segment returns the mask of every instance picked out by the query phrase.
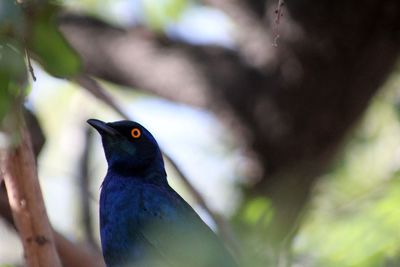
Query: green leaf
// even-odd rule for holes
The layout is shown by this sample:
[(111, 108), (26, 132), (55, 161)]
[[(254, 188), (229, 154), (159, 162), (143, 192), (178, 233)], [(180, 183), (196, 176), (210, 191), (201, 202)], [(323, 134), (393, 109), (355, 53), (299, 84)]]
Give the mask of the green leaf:
[(273, 214), (273, 210), (270, 201), (265, 198), (259, 197), (249, 201), (245, 207), (243, 214), (243, 220), (247, 223), (251, 225), (257, 224), (260, 223), (263, 225), (267, 225), (270, 221), (272, 218)]
[(65, 78), (73, 77), (79, 73), (81, 69), (81, 64), (80, 59), (76, 52), (72, 49), (58, 30), (56, 24), (55, 18), (58, 8), (55, 6), (47, 4), (45, 7), (36, 7), (36, 12), (32, 22), (31, 30), (31, 34), (28, 41), (30, 49), (34, 55), (35, 59), (45, 68), (45, 70), (54, 76)]
[(26, 69), (23, 53), (22, 47), (16, 40), (10, 39), (2, 38), (4, 39), (0, 39), (0, 74), (5, 75), (10, 79), (22, 84), (26, 82), (27, 78)]
[(149, 25), (153, 28), (157, 30), (161, 30), (166, 26), (168, 22), (175, 21), (179, 19), (181, 15), (187, 7), (188, 3), (187, 0), (162, 0), (164, 1), (156, 0), (143, 0), (143, 4), (146, 14)]
[(8, 112), (10, 108), (11, 104), (11, 97), (9, 93), (9, 89), (10, 80), (7, 76), (0, 74), (0, 124), (5, 116)]
[(17, 98), (19, 96), (23, 93), (20, 88), (24, 88), (27, 82), (27, 78), (26, 67), (23, 55), (22, 48), (15, 40), (2, 38), (4, 39), (0, 39), (0, 122), (2, 121), (5, 115), (9, 112), (10, 108)]

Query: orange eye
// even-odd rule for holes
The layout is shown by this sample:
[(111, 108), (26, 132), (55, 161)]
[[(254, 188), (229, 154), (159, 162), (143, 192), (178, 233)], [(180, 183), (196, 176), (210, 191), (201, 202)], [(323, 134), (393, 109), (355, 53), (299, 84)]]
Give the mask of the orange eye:
[(131, 131), (131, 136), (134, 138), (139, 138), (141, 135), (141, 131), (137, 128), (133, 128)]

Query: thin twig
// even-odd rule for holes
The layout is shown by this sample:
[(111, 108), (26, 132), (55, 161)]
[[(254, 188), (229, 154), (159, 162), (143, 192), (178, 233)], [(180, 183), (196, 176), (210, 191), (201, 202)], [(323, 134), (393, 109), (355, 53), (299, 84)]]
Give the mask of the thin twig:
[(276, 9), (275, 10), (274, 30), (274, 38), (273, 45), (274, 47), (278, 47), (278, 46), (277, 42), (280, 36), (279, 31), (280, 18), (283, 16), (283, 12), (284, 0), (278, 0), (278, 4)]
[(283, 12), (284, 0), (278, 0), (278, 6), (276, 10), (275, 11), (276, 15), (275, 20), (275, 24), (278, 25), (279, 25), (280, 21), (280, 19), (283, 15)]
[[(228, 223), (219, 215), (214, 212), (208, 205), (198, 190), (192, 185), (190, 181), (177, 164), (168, 154), (163, 151), (163, 155), (166, 160), (168, 160), (191, 194), (199, 205), (201, 207), (206, 211), (217, 225), (218, 231), (222, 238), (231, 249), (238, 255), (240, 251), (239, 244)], [(116, 102), (111, 95), (107, 93), (105, 89), (95, 80), (85, 75), (82, 75), (75, 79), (76, 82), (91, 93), (116, 111), (119, 115), (125, 119), (130, 120), (130, 118), (122, 109)]]
[(85, 238), (86, 240), (93, 248), (98, 249), (97, 244), (93, 235), (92, 219), (90, 209), (90, 193), (89, 188), (90, 184), (88, 172), (89, 159), (91, 147), (92, 131), (91, 129), (87, 128), (85, 134), (84, 146), (82, 152), (80, 160), (79, 169), (79, 173), (77, 178), (79, 185), (78, 189), (79, 189), (81, 207), (80, 211), (81, 215), (81, 222), (83, 226)]
[(34, 82), (35, 81), (37, 80), (35, 75), (33, 67), (32, 67), (29, 50), (26, 47), (25, 50), (28, 63), (28, 68)]

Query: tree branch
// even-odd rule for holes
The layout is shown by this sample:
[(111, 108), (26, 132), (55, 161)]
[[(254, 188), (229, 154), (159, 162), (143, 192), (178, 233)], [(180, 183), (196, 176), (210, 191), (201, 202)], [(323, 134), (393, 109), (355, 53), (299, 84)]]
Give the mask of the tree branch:
[(19, 131), (18, 133), (21, 138), (21, 143), (14, 147), (1, 148), (0, 153), (0, 165), (1, 175), (4, 179), (8, 194), (8, 198), (10, 203), (14, 219), (16, 223), (24, 249), (26, 262), (29, 267), (56, 267), (62, 265), (55, 249), (53, 236), (46, 212), (37, 175), (31, 142), (24, 122), (21, 115), (20, 120)]
[(238, 47), (241, 56), (250, 66), (262, 68), (269, 64), (276, 55), (273, 50), (272, 46), (273, 42), (269, 33), (269, 29), (263, 18), (265, 16), (259, 16), (257, 12), (265, 13), (265, 2), (262, 10), (256, 10), (252, 8), (253, 1), (227, 0), (203, 0), (204, 3), (215, 7), (225, 12), (232, 20), (236, 27), (234, 33), (234, 37)]
[[(157, 38), (149, 32), (141, 28), (134, 28), (127, 31), (109, 26), (94, 18), (70, 15), (65, 15), (60, 20), (60, 28), (73, 47), (82, 54), (89, 55), (82, 57), (86, 73), (120, 84), (141, 90), (145, 89), (150, 92), (168, 99), (198, 106), (205, 106), (206, 104), (208, 86), (206, 81), (197, 71), (193, 62), (187, 59), (184, 51), (161, 45), (153, 40)], [(89, 37), (91, 43), (86, 42)]]
[(73, 243), (56, 231), (54, 231), (55, 242), (57, 247), (58, 252), (62, 261), (63, 267), (106, 267), (103, 257), (100, 252), (91, 246), (89, 247), (85, 244), (79, 244)]
[[(53, 230), (54, 240), (55, 244), (61, 260), (63, 267), (105, 267), (102, 255), (98, 251), (83, 244), (77, 244), (73, 243), (56, 231)], [(13, 218), (10, 206), (8, 201), (7, 194), (5, 187), (0, 187), (0, 216), (5, 219), (5, 221), (15, 228), (15, 224)]]

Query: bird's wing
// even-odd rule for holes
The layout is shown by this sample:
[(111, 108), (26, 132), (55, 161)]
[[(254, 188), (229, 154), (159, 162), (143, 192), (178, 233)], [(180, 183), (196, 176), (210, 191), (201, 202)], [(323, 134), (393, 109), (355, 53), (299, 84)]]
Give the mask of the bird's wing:
[(206, 267), (232, 267), (236, 265), (232, 258), (215, 235), (188, 204), (172, 189), (158, 186), (145, 186), (141, 192), (141, 200), (139, 210), (139, 214), (135, 214), (135, 232), (140, 232), (147, 241), (169, 262), (175, 266)]

